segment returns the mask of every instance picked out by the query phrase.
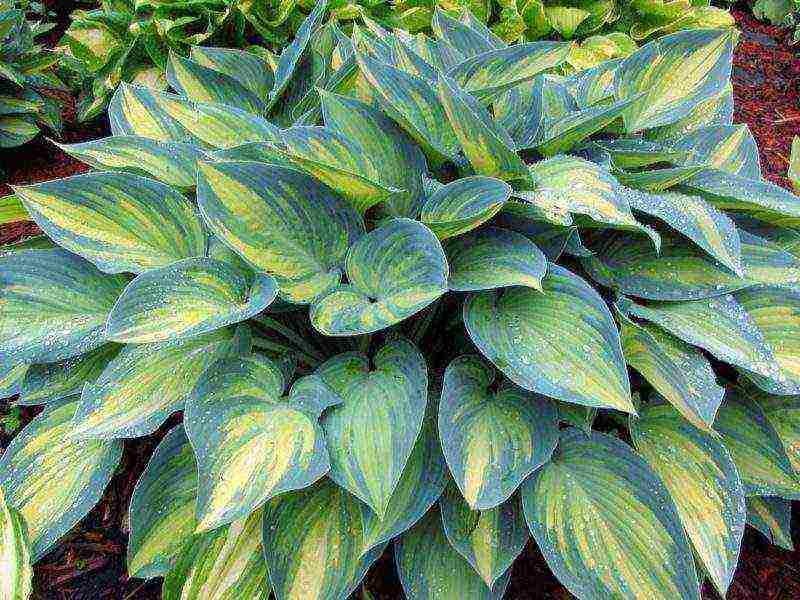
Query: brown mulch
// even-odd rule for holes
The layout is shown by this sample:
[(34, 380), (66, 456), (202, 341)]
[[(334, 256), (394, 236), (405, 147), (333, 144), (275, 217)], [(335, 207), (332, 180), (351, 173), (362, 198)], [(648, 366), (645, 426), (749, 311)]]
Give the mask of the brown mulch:
[[(98, 506), (50, 553), (37, 564), (35, 571), (35, 599), (40, 600), (155, 600), (160, 598), (160, 580), (148, 582), (128, 579), (125, 570), (125, 551), (127, 540), (126, 512), (133, 488), (157, 442), (178, 420), (173, 417), (157, 434), (138, 440), (126, 441), (122, 464)], [(786, 32), (757, 22), (748, 12), (735, 10), (734, 14), (743, 33), (735, 58), (734, 83), (735, 121), (749, 124), (758, 142), (765, 176), (776, 184), (788, 187), (786, 173), (792, 136), (800, 134), (800, 51), (788, 48)], [(737, 571), (728, 596), (729, 600), (791, 600), (800, 598), (800, 551), (791, 553), (771, 545), (758, 533), (747, 528)], [(64, 177), (86, 171), (85, 167), (42, 138), (21, 148), (0, 152), (0, 164), (7, 173), (9, 184), (23, 184)], [(535, 545), (531, 543), (516, 563), (506, 597), (513, 600), (534, 598), (558, 600), (572, 597), (552, 575)], [(365, 582), (376, 598), (390, 600), (401, 597), (390, 550), (370, 571)], [(78, 142), (109, 135), (107, 125), (101, 120), (84, 127), (73, 123), (74, 103), (64, 97), (66, 127), (61, 141)], [(0, 228), (0, 244), (21, 239), (38, 232), (34, 224), (19, 223)], [(793, 538), (800, 544), (800, 504), (794, 503)], [(28, 408), (22, 410), (21, 421), (26, 424), (39, 410)], [(11, 436), (0, 429), (0, 449), (6, 447)], [(717, 598), (710, 586), (704, 587), (704, 598)], [(0, 181), (0, 197), (11, 190)], [(0, 403), (0, 418), (9, 410)]]

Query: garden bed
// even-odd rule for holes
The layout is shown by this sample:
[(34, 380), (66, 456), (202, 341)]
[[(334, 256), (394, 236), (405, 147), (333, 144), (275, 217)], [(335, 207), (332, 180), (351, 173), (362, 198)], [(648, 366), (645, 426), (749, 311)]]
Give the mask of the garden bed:
[[(120, 468), (99, 505), (49, 554), (36, 565), (35, 599), (92, 599), (136, 600), (160, 597), (160, 581), (129, 580), (125, 574), (126, 514), (133, 487), (157, 442), (179, 420), (174, 416), (154, 436), (128, 441)], [(800, 133), (800, 51), (789, 49), (784, 32), (757, 22), (747, 12), (733, 11), (743, 33), (736, 55), (734, 76), (735, 121), (749, 124), (758, 142), (765, 176), (775, 183), (788, 187), (786, 174), (792, 137)], [(756, 532), (747, 528), (738, 569), (727, 598), (734, 600), (754, 599), (783, 600), (800, 597), (800, 552), (791, 553), (771, 545)], [(21, 148), (0, 152), (0, 160), (8, 176), (8, 184), (22, 184), (64, 177), (85, 171), (86, 167), (66, 155), (44, 139), (40, 139)], [(530, 542), (522, 559), (516, 562), (506, 597), (555, 599), (571, 597), (552, 575), (534, 544)], [(398, 598), (401, 592), (388, 551), (367, 576), (367, 586), (376, 598)], [(87, 126), (74, 125), (72, 102), (65, 98), (66, 129), (62, 140), (76, 143), (108, 134), (106, 122), (98, 121)], [(0, 228), (0, 244), (33, 235), (37, 230), (32, 224), (20, 223)], [(0, 427), (0, 447), (5, 448), (17, 428), (35, 416), (37, 409), (25, 408), (20, 415), (20, 423), (12, 425), (6, 417), (7, 432)], [(800, 515), (795, 504), (793, 537), (800, 540)], [(0, 196), (11, 192), (8, 186), (0, 183)], [(714, 598), (715, 594), (708, 585), (703, 597)], [(0, 416), (8, 416), (8, 410), (0, 407)]]

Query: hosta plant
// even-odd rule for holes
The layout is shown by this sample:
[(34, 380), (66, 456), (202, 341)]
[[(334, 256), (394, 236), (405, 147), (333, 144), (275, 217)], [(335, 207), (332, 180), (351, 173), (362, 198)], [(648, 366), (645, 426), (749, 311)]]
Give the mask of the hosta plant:
[(569, 55), (569, 43), (543, 42), (507, 46), (474, 18), (433, 17), (434, 38), (357, 27), (349, 38), (323, 20), (320, 4), (271, 72), (259, 57), (238, 51), (194, 47), (191, 60), (173, 56), (167, 69), (172, 94), (123, 84), (109, 106), (112, 137), (63, 148), (97, 169), (87, 174), (15, 189), (45, 236), (3, 249), (0, 264), (0, 354), (5, 390), (21, 404), (45, 407), (0, 457), (0, 483), (8, 508), (2, 548), (15, 567), (9, 576), (24, 583), (28, 561), (40, 558), (97, 502), (119, 462), (124, 439), (165, 432), (132, 495), (127, 569), (132, 577), (161, 578), (166, 599), (345, 599), (390, 544), (407, 599), (495, 599), (503, 597), (512, 564), (527, 543), (536, 543), (556, 576), (578, 598), (696, 599), (706, 577), (724, 596), (736, 565), (745, 522), (787, 547), (790, 500), (800, 498), (800, 345), (800, 198), (761, 179), (757, 150), (748, 128), (731, 124), (730, 69), (736, 33), (729, 29), (680, 32), (650, 43), (628, 57), (569, 77), (555, 75)]
[(57, 133), (61, 127), (60, 108), (58, 102), (42, 93), (42, 89), (64, 87), (52, 70), (57, 58), (53, 53), (37, 43), (35, 38), (49, 30), (51, 26), (38, 21), (28, 21), (26, 12), (33, 7), (18, 0), (0, 0), (0, 149), (22, 145), (35, 137), (43, 126)]

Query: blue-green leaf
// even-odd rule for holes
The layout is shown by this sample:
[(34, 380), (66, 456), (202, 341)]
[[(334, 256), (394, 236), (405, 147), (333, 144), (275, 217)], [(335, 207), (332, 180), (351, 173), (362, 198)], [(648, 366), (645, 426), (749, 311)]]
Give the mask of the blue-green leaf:
[(4, 565), (0, 573), (0, 589), (7, 600), (28, 600), (32, 592), (33, 569), (31, 565), (30, 544), (26, 526), (22, 517), (18, 512), (7, 505), (2, 488), (0, 488), (0, 564)]
[(473, 176), (456, 180), (437, 189), (427, 197), (421, 209), (420, 218), (437, 236), (440, 240), (459, 235), (477, 227), (492, 218), (507, 202), (512, 192), (511, 187), (503, 181), (492, 177)]
[(773, 544), (790, 551), (795, 551), (791, 535), (791, 513), (792, 505), (790, 501), (774, 497), (762, 497), (755, 496), (747, 498), (747, 524), (755, 528), (765, 536)]

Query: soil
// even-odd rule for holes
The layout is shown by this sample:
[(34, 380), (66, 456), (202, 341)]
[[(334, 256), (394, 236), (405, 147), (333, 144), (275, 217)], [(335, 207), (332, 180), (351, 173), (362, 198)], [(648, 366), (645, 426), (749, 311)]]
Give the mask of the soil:
[[(34, 596), (37, 600), (155, 600), (160, 598), (160, 580), (147, 582), (128, 578), (125, 572), (125, 551), (127, 540), (126, 512), (133, 488), (155, 446), (166, 431), (179, 421), (174, 416), (159, 432), (146, 438), (127, 441), (121, 465), (98, 506), (35, 567)], [(757, 140), (765, 177), (779, 185), (790, 187), (786, 177), (791, 139), (800, 132), (800, 50), (788, 47), (788, 33), (756, 21), (747, 11), (733, 10), (743, 34), (736, 53), (734, 75), (735, 121), (749, 124)], [(745, 535), (737, 571), (728, 595), (729, 600), (790, 600), (800, 598), (800, 551), (788, 552), (770, 544), (758, 533), (748, 527)], [(0, 182), (0, 196), (11, 193), (6, 184), (24, 184), (69, 176), (88, 170), (42, 137), (20, 148), (0, 152), (0, 164), (7, 174), (7, 183)], [(535, 599), (558, 600), (572, 597), (552, 575), (535, 544), (530, 543), (521, 558), (516, 561), (506, 597), (511, 600)], [(376, 599), (393, 600), (401, 596), (391, 549), (371, 568), (365, 583)], [(82, 125), (74, 124), (74, 103), (65, 95), (64, 106), (66, 126), (61, 141), (73, 143), (108, 136), (108, 125), (101, 120)], [(37, 234), (36, 226), (27, 222), (0, 227), (0, 244)], [(793, 538), (800, 545), (800, 503), (795, 503), (793, 514)], [(29, 422), (39, 410), (25, 407), (19, 415), (21, 424)], [(0, 426), (0, 450), (4, 449), (17, 429), (4, 432)], [(66, 13), (63, 3), (49, 2), (58, 12), (62, 32)], [(702, 590), (704, 598), (718, 598), (709, 585)], [(0, 420), (12, 410), (0, 401)]]

